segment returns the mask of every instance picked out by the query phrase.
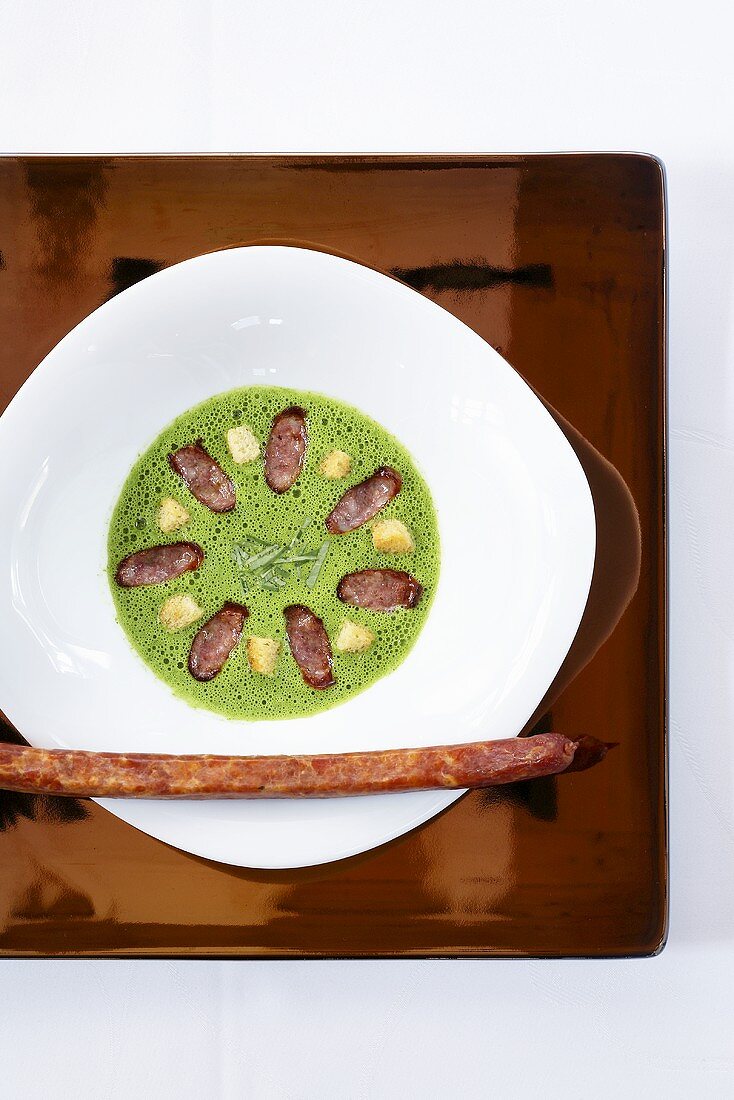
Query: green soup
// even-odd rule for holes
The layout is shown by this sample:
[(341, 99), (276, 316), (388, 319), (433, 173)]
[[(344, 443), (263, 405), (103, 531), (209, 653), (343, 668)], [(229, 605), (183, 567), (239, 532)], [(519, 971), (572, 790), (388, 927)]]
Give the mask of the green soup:
[[(118, 620), (132, 645), (151, 669), (187, 702), (235, 719), (278, 719), (310, 715), (345, 701), (397, 667), (412, 647), (429, 613), (439, 575), (439, 540), (436, 515), (429, 490), (406, 449), (380, 425), (352, 407), (322, 395), (284, 388), (253, 386), (220, 394), (185, 412), (164, 430), (131, 469), (113, 513), (108, 540), (108, 572)], [(347, 488), (367, 478), (381, 465), (393, 466), (403, 477), (402, 491), (375, 518), (400, 518), (412, 533), (416, 549), (406, 554), (379, 553), (374, 548), (370, 523), (348, 534), (329, 537), (323, 522)], [(336, 596), (337, 583), (345, 573), (378, 566), (408, 571), (425, 589), (417, 607), (383, 614), (345, 605)], [(279, 496), (265, 484), (262, 455), (274, 416), (289, 405), (302, 405), (308, 414), (308, 446), (303, 470), (294, 487)], [(332, 642), (335, 685), (323, 691), (308, 687), (288, 650), (282, 609), (291, 604), (305, 604), (321, 618)], [(243, 602), (250, 611), (241, 640), (217, 677), (208, 683), (196, 682), (187, 670), (188, 654), (195, 632), (225, 601)], [(138, 549), (181, 540), (198, 543), (206, 553), (202, 567), (164, 584), (133, 588), (118, 587), (113, 575), (120, 560)], [(237, 486), (237, 508), (218, 516), (198, 502), (168, 465), (168, 453), (198, 439)], [(275, 589), (261, 572), (246, 569), (260, 545), (288, 544), (298, 534), (298, 555), (308, 559), (282, 569)], [(159, 621), (160, 606), (174, 593), (189, 593), (205, 613), (199, 621), (173, 633)], [(282, 644), (274, 675), (264, 675), (250, 670), (245, 642), (248, 636), (272, 637)], [(260, 458), (242, 465), (234, 463), (227, 444), (227, 429), (247, 424), (261, 444)], [(368, 650), (341, 654), (333, 644), (345, 619), (369, 628), (376, 638)], [(167, 496), (179, 501), (191, 515), (186, 525), (164, 536), (156, 523), (160, 501)], [(352, 456), (352, 471), (343, 479), (329, 480), (317, 471), (322, 458), (336, 448)], [(321, 549), (322, 564), (314, 570), (314, 554)]]

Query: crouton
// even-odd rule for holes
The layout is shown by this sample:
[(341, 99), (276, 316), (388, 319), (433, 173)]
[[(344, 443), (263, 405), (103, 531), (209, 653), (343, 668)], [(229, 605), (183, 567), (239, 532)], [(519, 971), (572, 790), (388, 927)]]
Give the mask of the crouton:
[(252, 461), (258, 457), (260, 452), (260, 445), (250, 428), (245, 425), (241, 425), (229, 429), (226, 434), (227, 443), (234, 462), (238, 464), (244, 464)]
[(272, 638), (252, 636), (247, 639), (247, 658), (253, 672), (272, 676), (275, 670), (281, 646), (279, 642)]
[(322, 460), (319, 466), (319, 473), (323, 476), (330, 479), (340, 479), (345, 477), (351, 472), (352, 462), (351, 457), (346, 453), (340, 450), (336, 449), (327, 454)]
[(157, 523), (161, 531), (165, 533), (170, 533), (184, 526), (189, 521), (190, 516), (187, 510), (175, 499), (168, 497), (162, 500), (157, 515)]
[(392, 554), (401, 554), (413, 552), (415, 544), (411, 533), (402, 521), (398, 519), (388, 518), (377, 521), (372, 528), (372, 535), (374, 548), (379, 551)]
[(182, 629), (197, 621), (202, 616), (203, 612), (194, 599), (189, 594), (174, 594), (164, 602), (159, 611), (159, 619), (162, 625), (169, 631), (174, 632)]
[(349, 620), (344, 620), (335, 642), (336, 647), (339, 651), (349, 653), (364, 651), (369, 648), (375, 639), (375, 634), (370, 630)]

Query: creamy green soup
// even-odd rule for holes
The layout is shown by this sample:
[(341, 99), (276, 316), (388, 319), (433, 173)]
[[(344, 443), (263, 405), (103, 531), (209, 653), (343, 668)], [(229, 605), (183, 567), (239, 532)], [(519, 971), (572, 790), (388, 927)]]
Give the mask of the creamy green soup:
[[(280, 719), (314, 714), (350, 698), (396, 668), (411, 649), (429, 614), (439, 575), (439, 536), (435, 511), (429, 490), (406, 449), (385, 429), (353, 407), (319, 394), (277, 387), (253, 386), (220, 394), (185, 412), (164, 430), (133, 466), (114, 509), (108, 538), (108, 572), (119, 623), (135, 650), (158, 677), (189, 704), (240, 720)], [(366, 479), (381, 465), (393, 466), (403, 476), (402, 490), (376, 518), (399, 518), (410, 529), (416, 546), (411, 553), (391, 554), (375, 551), (370, 523), (345, 535), (328, 536), (323, 522), (347, 488)], [(262, 456), (274, 415), (290, 405), (301, 405), (308, 414), (308, 446), (304, 468), (293, 488), (278, 496), (265, 485)], [(335, 685), (320, 692), (306, 685), (288, 649), (282, 609), (291, 604), (305, 604), (321, 618), (332, 642)], [(336, 596), (337, 583), (347, 572), (382, 567), (408, 571), (425, 589), (417, 607), (380, 613), (345, 605)], [(227, 601), (242, 603), (250, 610), (242, 638), (218, 676), (207, 684), (195, 681), (187, 669), (188, 654), (195, 632)], [(164, 584), (122, 589), (114, 579), (121, 558), (146, 547), (185, 540), (199, 544), (206, 554), (202, 567)], [(168, 453), (199, 439), (237, 487), (237, 507), (218, 516), (199, 503), (169, 466)], [(173, 633), (158, 620), (161, 606), (174, 593), (190, 594), (205, 613), (199, 621)], [(273, 676), (254, 672), (248, 663), (246, 640), (250, 636), (275, 638), (282, 646)], [(235, 464), (227, 444), (227, 430), (247, 424), (260, 443), (260, 457), (243, 465)], [(333, 644), (345, 620), (368, 627), (376, 639), (365, 652), (340, 653)], [(265, 569), (256, 569), (259, 548), (289, 544), (296, 539), (289, 557), (306, 559), (281, 568), (275, 582)], [(156, 522), (161, 499), (169, 497), (183, 504), (191, 518), (177, 531), (163, 535)], [(317, 470), (322, 458), (337, 448), (352, 457), (352, 469), (346, 478), (329, 480)]]

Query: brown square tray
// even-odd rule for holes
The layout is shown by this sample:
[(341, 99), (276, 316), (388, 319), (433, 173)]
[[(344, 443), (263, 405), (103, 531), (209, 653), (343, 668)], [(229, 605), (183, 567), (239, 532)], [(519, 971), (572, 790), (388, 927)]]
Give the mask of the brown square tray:
[(267, 873), (235, 869), (191, 857), (137, 832), (93, 803), (0, 794), (0, 953), (10, 956), (623, 956), (659, 951), (666, 933), (666, 708), (664, 179), (660, 163), (644, 155), (305, 157), (266, 156), (20, 157), (0, 160), (0, 409), (58, 340), (105, 299), (160, 268), (212, 249), (262, 241), (305, 244), (343, 254), (401, 278), (461, 318), (503, 353), (554, 409), (588, 472), (597, 508), (599, 547), (592, 595), (578, 637), (556, 684), (531, 725), (620, 742), (618, 749), (594, 772), (469, 794), (429, 824), (379, 850), (343, 862), (301, 871)]

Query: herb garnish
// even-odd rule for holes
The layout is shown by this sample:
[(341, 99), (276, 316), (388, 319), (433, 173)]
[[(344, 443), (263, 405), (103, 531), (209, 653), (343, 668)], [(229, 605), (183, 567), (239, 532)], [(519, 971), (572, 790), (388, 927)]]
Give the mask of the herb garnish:
[(308, 588), (313, 588), (317, 581), (329, 550), (329, 540), (324, 541), (318, 549), (310, 550), (302, 548), (301, 543), (305, 532), (312, 522), (311, 518), (307, 518), (288, 544), (270, 543), (246, 533), (241, 542), (232, 545), (232, 559), (240, 575), (240, 581), (245, 592), (254, 587), (273, 592), (283, 589), (292, 577), (294, 571), (301, 574)]

